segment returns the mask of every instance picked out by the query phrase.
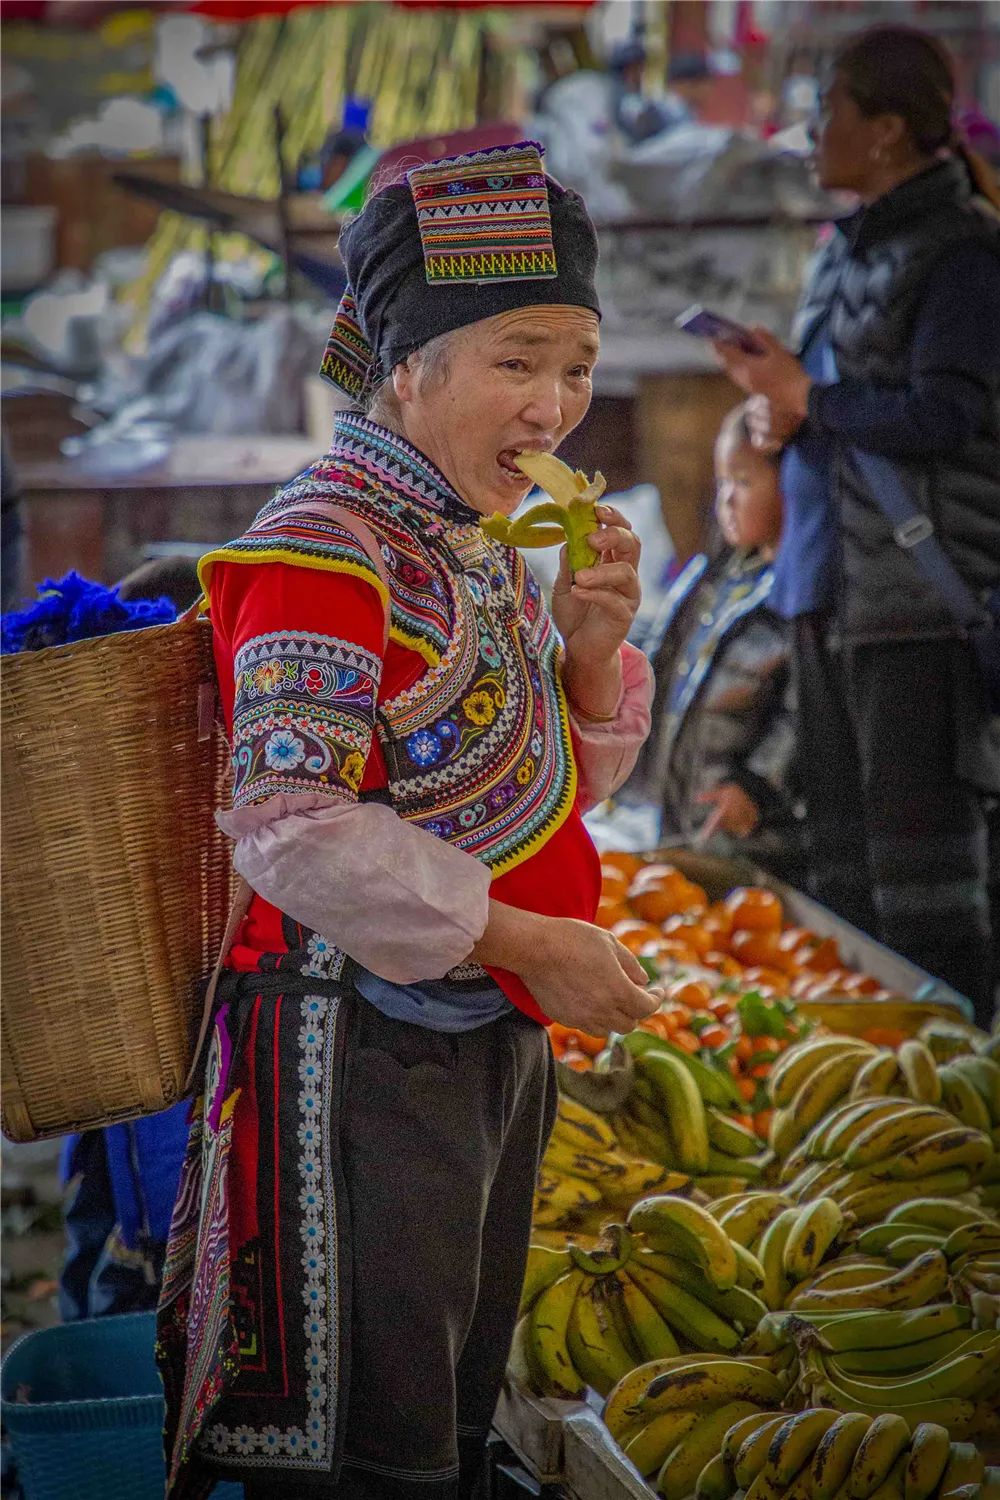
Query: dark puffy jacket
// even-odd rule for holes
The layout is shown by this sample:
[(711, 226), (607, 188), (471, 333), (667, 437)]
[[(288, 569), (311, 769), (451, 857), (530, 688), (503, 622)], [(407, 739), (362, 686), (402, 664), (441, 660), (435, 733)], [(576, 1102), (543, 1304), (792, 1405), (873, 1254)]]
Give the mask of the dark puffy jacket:
[(751, 839), (734, 842), (721, 838), (709, 847), (721, 853), (740, 853), (791, 879), (799, 873), (801, 855), (791, 787), (795, 726), (789, 688), (789, 656), (783, 623), (765, 607), (773, 570), (758, 557), (731, 551), (712, 564), (703, 556), (694, 557), (673, 585), (643, 646), (653, 666), (656, 682), (651, 733), (622, 800), (651, 802), (663, 808), (662, 838), (687, 842), (696, 838), (711, 809), (698, 805), (697, 796), (728, 781), (740, 785), (761, 811), (761, 823)]
[[(965, 169), (958, 161), (948, 160), (901, 185), (837, 231), (817, 261), (796, 329), (800, 344), (824, 313), (830, 313), (828, 326), (839, 378), (899, 389), (909, 383), (914, 324), (926, 278), (956, 247), (978, 242), (995, 252), (1000, 275), (1000, 222), (988, 206), (973, 198)], [(852, 462), (848, 443), (835, 439), (834, 492), (840, 515), (845, 590), (841, 619), (846, 636), (855, 639), (903, 638), (957, 633), (952, 617), (910, 557), (895, 541), (890, 525)], [(995, 389), (988, 413), (968, 442), (945, 454), (897, 464), (910, 490), (934, 524), (938, 538), (967, 582), (983, 594), (1000, 584), (1000, 392)]]

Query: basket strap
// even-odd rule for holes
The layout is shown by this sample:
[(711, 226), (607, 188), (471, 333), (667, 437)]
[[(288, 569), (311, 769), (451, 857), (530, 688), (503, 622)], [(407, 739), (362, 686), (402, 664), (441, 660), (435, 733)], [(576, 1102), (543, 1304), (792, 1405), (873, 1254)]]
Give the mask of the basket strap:
[(216, 964), (206, 988), (199, 1031), (190, 1068), (184, 1086), (184, 1095), (193, 1091), (199, 1062), (212, 1018), (215, 997), (224, 962), (229, 952), (239, 926), (247, 914), (253, 895), (252, 889), (246, 880), (239, 876)]
[[(288, 507), (281, 512), (283, 516), (320, 510), (353, 535), (368, 557), (378, 577), (386, 590), (387, 596), (391, 597), (390, 579), (376, 537), (364, 521), (346, 507), (318, 495), (311, 499)], [(384, 630), (383, 653), (388, 643), (390, 624), (390, 609), (388, 605), (384, 612)]]

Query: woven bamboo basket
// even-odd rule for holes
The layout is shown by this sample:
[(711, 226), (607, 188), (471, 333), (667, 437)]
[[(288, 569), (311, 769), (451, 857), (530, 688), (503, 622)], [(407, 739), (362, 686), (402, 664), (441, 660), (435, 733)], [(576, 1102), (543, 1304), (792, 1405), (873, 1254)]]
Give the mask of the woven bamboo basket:
[(214, 722), (214, 674), (209, 623), (187, 617), (178, 622), (7, 657), (0, 668), (2, 763), (2, 927), (0, 931), (2, 1129), (10, 1140), (25, 1141), (158, 1112), (181, 1098), (192, 1055), (204, 984), (217, 959), (231, 900), (231, 859), (212, 814), (226, 799), (229, 775), (227, 747)]

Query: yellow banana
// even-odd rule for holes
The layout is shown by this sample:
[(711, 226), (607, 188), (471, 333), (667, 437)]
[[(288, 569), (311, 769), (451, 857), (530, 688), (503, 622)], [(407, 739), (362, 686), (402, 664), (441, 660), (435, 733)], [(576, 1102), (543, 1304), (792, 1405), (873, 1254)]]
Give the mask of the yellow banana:
[(891, 1209), (909, 1201), (909, 1197), (915, 1190), (937, 1195), (943, 1192), (963, 1193), (969, 1187), (971, 1179), (969, 1172), (963, 1168), (946, 1172), (933, 1174), (922, 1182), (917, 1189), (912, 1182), (888, 1181), (865, 1187), (838, 1197), (846, 1213), (853, 1215), (859, 1227), (882, 1220)]
[(749, 1204), (759, 1196), (755, 1190), (735, 1190), (732, 1192), (716, 1198), (706, 1205), (708, 1211), (721, 1222), (722, 1218), (732, 1209)]
[(732, 1242), (737, 1260), (737, 1286), (758, 1295), (764, 1287), (766, 1277), (763, 1267), (754, 1253), (738, 1242)]
[(939, 1494), (943, 1496), (947, 1492), (965, 1484), (982, 1482), (985, 1472), (985, 1456), (973, 1443), (952, 1441), (947, 1463), (939, 1485)]
[[(636, 1408), (652, 1381), (661, 1375), (680, 1369), (691, 1371), (731, 1357), (726, 1355), (680, 1353), (651, 1361), (635, 1368), (622, 1377), (608, 1396), (602, 1413), (604, 1424), (617, 1440), (628, 1427), (637, 1424)], [(751, 1360), (761, 1368), (770, 1368), (770, 1361), (766, 1359)]]
[(719, 1108), (710, 1106), (706, 1110), (709, 1144), (727, 1155), (739, 1158), (752, 1157), (758, 1155), (761, 1149), (761, 1141), (755, 1133), (732, 1118)]
[(871, 1419), (859, 1413), (835, 1414), (836, 1421), (821, 1438), (813, 1455), (809, 1473), (809, 1481), (813, 1500), (832, 1500), (852, 1470), (858, 1449), (869, 1428)]
[(558, 1279), (542, 1292), (527, 1315), (527, 1336), (533, 1360), (543, 1383), (541, 1394), (572, 1397), (582, 1394), (583, 1386), (568, 1351), (567, 1340), (569, 1322), (583, 1279), (581, 1273), (574, 1269)]
[(909, 1098), (895, 1098), (873, 1097), (868, 1099), (854, 1102), (842, 1115), (840, 1119), (832, 1123), (817, 1143), (816, 1155), (824, 1159), (842, 1158), (858, 1136), (882, 1122), (910, 1113), (915, 1103)]
[(614, 1274), (620, 1286), (623, 1309), (630, 1330), (631, 1340), (644, 1362), (654, 1361), (679, 1353), (679, 1347), (673, 1333), (636, 1281), (621, 1270)]
[(695, 1427), (678, 1443), (664, 1461), (657, 1478), (657, 1491), (663, 1500), (686, 1500), (692, 1492), (705, 1465), (718, 1453), (726, 1433), (733, 1423), (753, 1414), (757, 1408), (750, 1402), (737, 1400), (726, 1404), (702, 1416)]
[(942, 1105), (963, 1124), (988, 1132), (991, 1127), (991, 1116), (984, 1100), (967, 1076), (945, 1065), (938, 1070), (942, 1085)]
[(621, 1341), (609, 1311), (600, 1295), (597, 1284), (593, 1278), (585, 1277), (579, 1288), (569, 1317), (566, 1335), (566, 1347), (574, 1368), (583, 1383), (592, 1386), (602, 1397), (607, 1397), (618, 1382), (635, 1365), (635, 1361)]
[(723, 1319), (736, 1323), (748, 1334), (756, 1328), (761, 1318), (766, 1316), (768, 1309), (759, 1296), (741, 1285), (722, 1291), (712, 1285), (697, 1268), (679, 1258), (666, 1253), (640, 1250), (637, 1263), (657, 1273), (668, 1281), (683, 1287)]
[(746, 1417), (729, 1428), (721, 1445), (721, 1456), (729, 1474), (732, 1475), (736, 1457), (743, 1443), (761, 1428), (767, 1426), (774, 1428), (776, 1423), (781, 1421), (784, 1417), (775, 1417), (774, 1413), (766, 1410), (761, 1410), (754, 1414)]
[(697, 1425), (700, 1418), (698, 1412), (687, 1410), (667, 1412), (655, 1417), (638, 1431), (623, 1447), (624, 1453), (646, 1479), (656, 1475), (665, 1460), (682, 1439)]
[(788, 1108), (789, 1121), (782, 1139), (791, 1139), (793, 1145), (804, 1137), (842, 1096), (852, 1083), (861, 1061), (860, 1053), (849, 1051), (825, 1060), (801, 1083)]
[(733, 1460), (732, 1467), (735, 1480), (740, 1488), (747, 1489), (762, 1470), (767, 1460), (771, 1439), (787, 1420), (787, 1413), (784, 1413), (757, 1427), (748, 1434), (737, 1451)]
[(780, 1488), (788, 1487), (811, 1458), (820, 1440), (835, 1422), (838, 1414), (829, 1409), (815, 1408), (806, 1410), (788, 1418), (774, 1433), (768, 1448), (767, 1460), (762, 1472), (770, 1481)]
[(960, 1351), (944, 1358), (935, 1366), (896, 1379), (858, 1378), (848, 1375), (837, 1367), (831, 1358), (826, 1361), (827, 1368), (844, 1394), (869, 1403), (882, 1398), (888, 1408), (899, 1411), (913, 1404), (953, 1398), (973, 1400), (987, 1387), (1000, 1368), (1000, 1335), (989, 1333), (983, 1337), (992, 1341), (992, 1347), (974, 1347), (976, 1336)]
[(704, 1466), (697, 1479), (694, 1492), (695, 1500), (730, 1500), (733, 1493), (733, 1486), (728, 1474), (725, 1463), (720, 1453), (716, 1453)]
[(944, 1254), (950, 1262), (963, 1255), (971, 1254), (979, 1258), (996, 1255), (1000, 1250), (1000, 1224), (992, 1220), (982, 1219), (978, 1221), (957, 1226), (946, 1238), (942, 1247)]
[(904, 1500), (905, 1470), (905, 1461), (906, 1457), (905, 1453), (898, 1457), (886, 1477), (873, 1493), (872, 1500)]
[(528, 1332), (528, 1317), (525, 1315), (520, 1317), (515, 1327), (507, 1362), (507, 1374), (521, 1388), (535, 1391), (540, 1394), (543, 1387), (543, 1379), (535, 1359)]
[(658, 1163), (613, 1154), (609, 1156), (622, 1169), (613, 1176), (601, 1181), (601, 1188), (607, 1202), (628, 1207), (639, 1198), (655, 1192), (663, 1193), (679, 1191), (689, 1185), (690, 1179), (684, 1174), (670, 1171)]
[(869, 1044), (858, 1039), (839, 1036), (812, 1037), (787, 1049), (774, 1065), (768, 1080), (768, 1088), (775, 1108), (784, 1108), (791, 1103), (800, 1085), (823, 1061), (850, 1051), (860, 1053), (859, 1064), (877, 1051)]
[(573, 1264), (567, 1251), (553, 1249), (533, 1243), (529, 1248), (520, 1304), (521, 1313), (526, 1311), (541, 1293), (557, 1279), (571, 1270)]
[(908, 1446), (910, 1438), (910, 1429), (904, 1417), (888, 1412), (873, 1420), (859, 1447), (846, 1487), (850, 1500), (868, 1500), (885, 1480), (896, 1461)]
[(923, 1423), (918, 1425), (912, 1435), (904, 1473), (904, 1500), (930, 1500), (943, 1476), (951, 1451), (950, 1437), (946, 1428), (934, 1423)]
[(957, 1126), (927, 1137), (894, 1155), (887, 1167), (894, 1180), (911, 1180), (935, 1173), (964, 1167), (976, 1178), (993, 1156), (993, 1147), (988, 1135), (964, 1126)]
[(690, 1368), (678, 1367), (655, 1378), (635, 1404), (635, 1415), (639, 1416), (684, 1408), (703, 1410), (739, 1400), (751, 1402), (762, 1407), (779, 1405), (786, 1386), (774, 1373), (763, 1367), (738, 1358), (715, 1360), (707, 1364), (699, 1364), (694, 1356)]
[(552, 1134), (561, 1135), (572, 1145), (577, 1145), (579, 1149), (594, 1151), (596, 1149), (613, 1150), (616, 1144), (615, 1133), (606, 1119), (565, 1095), (560, 1093), (557, 1115)]
[(783, 1254), (784, 1275), (793, 1282), (800, 1282), (815, 1272), (842, 1231), (845, 1223), (844, 1214), (840, 1204), (831, 1198), (820, 1197), (800, 1209), (785, 1243)]
[(669, 1195), (657, 1195), (643, 1200), (634, 1206), (628, 1217), (629, 1229), (644, 1233), (650, 1245), (695, 1261), (713, 1284), (723, 1290), (737, 1284), (738, 1264), (735, 1250), (724, 1230), (706, 1210), (693, 1202)]
[(789, 1199), (781, 1193), (761, 1191), (737, 1196), (737, 1201), (723, 1213), (713, 1213), (732, 1242), (749, 1249), (778, 1214), (785, 1208), (790, 1206)]
[(799, 1307), (810, 1310), (893, 1309), (907, 1309), (925, 1306), (944, 1293), (948, 1285), (948, 1263), (940, 1251), (934, 1250), (917, 1257), (910, 1265), (881, 1280), (865, 1286), (836, 1288), (828, 1291), (818, 1290), (810, 1292), (799, 1300)]
[(909, 1108), (871, 1124), (856, 1137), (842, 1154), (845, 1167), (851, 1169), (864, 1168), (883, 1161), (928, 1136), (946, 1128), (954, 1123), (946, 1112), (935, 1106), (911, 1102)]
[(969, 1329), (972, 1321), (969, 1307), (948, 1303), (905, 1310), (839, 1312), (835, 1309), (819, 1314), (806, 1312), (796, 1314), (820, 1329), (824, 1341), (837, 1356), (849, 1352), (869, 1350), (893, 1350), (900, 1347), (920, 1347), (924, 1342)]
[(916, 1038), (904, 1040), (898, 1049), (897, 1060), (908, 1090), (913, 1098), (922, 1102), (937, 1104), (941, 1100), (942, 1088), (935, 1059), (927, 1046)]
[(900, 1072), (899, 1064), (895, 1053), (888, 1049), (884, 1049), (864, 1062), (855, 1077), (851, 1090), (851, 1098), (857, 1100), (889, 1095), (899, 1080)]
[(800, 1211), (796, 1208), (790, 1208), (781, 1212), (765, 1231), (758, 1250), (758, 1258), (763, 1268), (765, 1280), (761, 1295), (769, 1310), (782, 1307), (790, 1285), (784, 1270), (784, 1250), (793, 1227), (797, 1222)]

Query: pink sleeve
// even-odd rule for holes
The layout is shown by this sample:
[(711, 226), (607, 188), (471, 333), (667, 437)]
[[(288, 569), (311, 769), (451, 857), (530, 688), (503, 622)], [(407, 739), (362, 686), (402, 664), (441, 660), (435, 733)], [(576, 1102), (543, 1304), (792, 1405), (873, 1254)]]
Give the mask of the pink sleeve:
[(487, 927), (491, 873), (482, 862), (402, 820), (387, 806), (372, 802), (348, 805), (317, 796), (279, 794), (241, 811), (217, 813), (218, 826), (237, 842), (233, 865), (255, 891), (297, 921), (330, 939), (370, 971), (396, 984), (439, 978), (466, 958)]
[(622, 674), (622, 692), (615, 719), (608, 723), (593, 723), (575, 715), (569, 704), (573, 743), (577, 761), (581, 806), (586, 810), (605, 800), (624, 783), (636, 764), (639, 752), (649, 733), (651, 720), (650, 715), (654, 684), (652, 671), (645, 654), (626, 642), (621, 648)]

